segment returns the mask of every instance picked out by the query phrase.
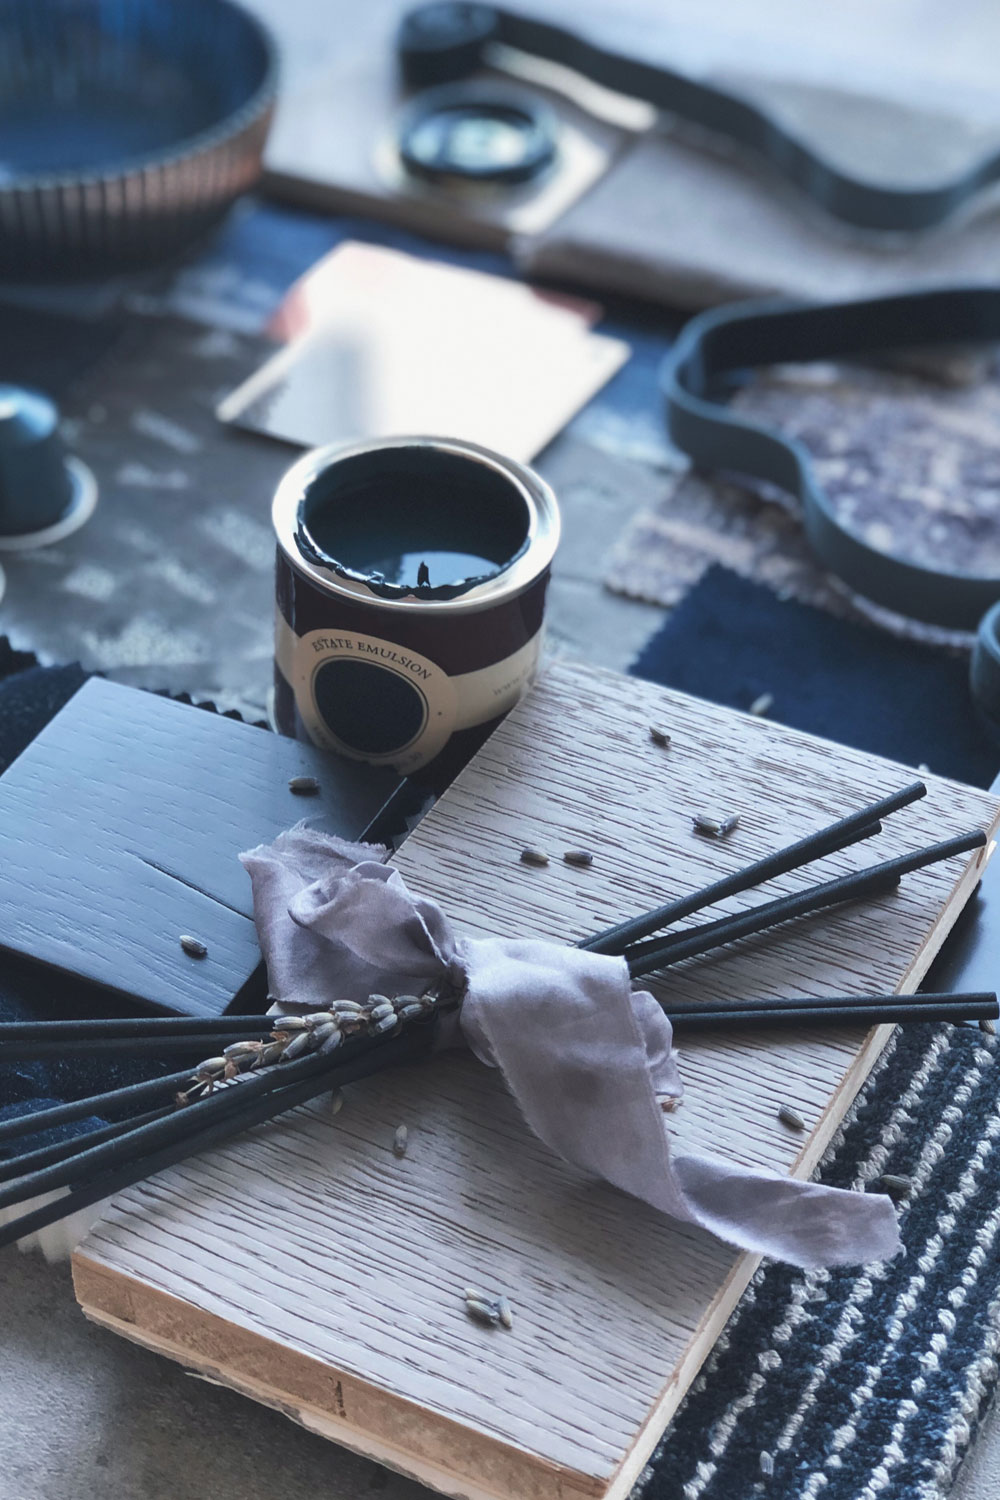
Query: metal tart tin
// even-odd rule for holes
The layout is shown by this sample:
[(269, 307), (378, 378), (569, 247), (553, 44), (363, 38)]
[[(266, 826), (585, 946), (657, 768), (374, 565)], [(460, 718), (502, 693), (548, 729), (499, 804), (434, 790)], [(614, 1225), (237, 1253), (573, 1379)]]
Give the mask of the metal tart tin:
[(434, 780), (445, 779), (461, 766), (529, 687), (538, 665), (548, 573), (561, 531), (558, 507), (551, 489), (530, 469), (469, 442), (420, 436), (326, 447), (306, 455), (282, 478), (272, 508), (277, 541), (274, 721), (277, 729), (338, 753)]
[(24, 277), (86, 274), (163, 259), (210, 226), (256, 181), (275, 99), (277, 74), (275, 50), (266, 30), (233, 0), (23, 0), (7, 0), (0, 8), (0, 273)]

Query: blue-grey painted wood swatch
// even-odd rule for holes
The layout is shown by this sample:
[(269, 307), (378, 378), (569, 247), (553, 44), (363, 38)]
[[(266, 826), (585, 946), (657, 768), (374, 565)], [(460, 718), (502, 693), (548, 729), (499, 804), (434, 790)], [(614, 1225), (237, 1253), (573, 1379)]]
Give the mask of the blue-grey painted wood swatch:
[[(221, 1013), (260, 964), (249, 880), (236, 856), (303, 818), (349, 837), (360, 837), (398, 783), (391, 773), (332, 758), (313, 748), (228, 718), (96, 678), (87, 682), (0, 779), (0, 946), (98, 982), (158, 1008), (195, 1015)], [(321, 795), (305, 798), (289, 791), (290, 776), (316, 776)], [(181, 933), (197, 935), (208, 947), (205, 959), (191, 958), (179, 945)]]

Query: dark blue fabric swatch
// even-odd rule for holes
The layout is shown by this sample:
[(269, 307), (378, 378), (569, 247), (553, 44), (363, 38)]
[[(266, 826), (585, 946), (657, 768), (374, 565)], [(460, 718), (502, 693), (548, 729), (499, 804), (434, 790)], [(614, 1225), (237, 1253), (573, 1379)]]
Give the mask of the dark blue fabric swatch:
[(1000, 769), (1000, 751), (978, 722), (968, 687), (968, 658), (961, 654), (910, 642), (797, 602), (781, 600), (771, 590), (715, 565), (708, 571), (639, 654), (631, 669), (633, 674), (745, 712), (759, 695), (770, 693), (775, 701), (767, 716), (786, 725), (898, 761), (912, 768), (925, 763), (931, 772), (981, 787), (989, 786)]

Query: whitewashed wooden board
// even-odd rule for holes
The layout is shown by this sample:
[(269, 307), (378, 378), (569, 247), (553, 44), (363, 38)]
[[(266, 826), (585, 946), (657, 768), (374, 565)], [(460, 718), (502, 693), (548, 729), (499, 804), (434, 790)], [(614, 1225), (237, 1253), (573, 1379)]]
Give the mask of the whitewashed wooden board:
[[(78, 1299), (90, 1317), (281, 1410), (307, 1426), (446, 1492), (483, 1500), (565, 1500), (625, 1496), (754, 1269), (754, 1260), (581, 1176), (531, 1137), (497, 1077), (461, 1054), (353, 1086), (338, 1116), (321, 1102), (122, 1194), (75, 1254)], [(414, 887), (439, 897), (465, 931), (573, 938), (734, 868), (914, 779), (907, 769), (615, 674), (559, 663), (494, 736), (407, 843), (396, 861)], [(684, 1043), (681, 1059), (688, 1095), (669, 1126), (686, 1145), (807, 1176), (889, 1034), (884, 1027), (871, 1032), (741, 1034)], [(917, 983), (978, 876), (981, 854), (908, 876), (897, 893), (680, 966), (658, 990), (672, 996), (859, 993), (909, 988)], [(995, 829), (999, 805), (985, 793), (931, 778), (928, 798), (890, 819), (881, 837), (822, 862), (828, 876), (978, 826)], [(464, 1315), (463, 1286), (508, 1291), (516, 1311), (513, 1331), (481, 1329)], [(722, 843), (694, 835), (690, 815), (701, 810), (741, 813), (740, 830)], [(791, 1103), (809, 1124), (805, 1136), (791, 1134), (775, 1117), (779, 1102)], [(553, 861), (542, 870), (519, 863), (524, 844), (545, 847)], [(562, 851), (584, 845), (596, 855), (590, 870), (564, 865)], [(651, 721), (669, 727), (674, 745), (665, 752), (648, 739)], [(410, 1127), (406, 1158), (391, 1153), (397, 1124)], [(802, 875), (775, 881), (768, 892), (795, 888)], [(752, 892), (729, 903), (732, 910), (762, 899)]]

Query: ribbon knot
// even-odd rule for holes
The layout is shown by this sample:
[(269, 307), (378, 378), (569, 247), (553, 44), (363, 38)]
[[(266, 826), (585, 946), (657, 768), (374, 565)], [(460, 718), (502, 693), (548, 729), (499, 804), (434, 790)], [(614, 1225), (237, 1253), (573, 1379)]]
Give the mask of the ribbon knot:
[(384, 863), (386, 850), (344, 842), (301, 824), (241, 857), (253, 884), (255, 918), (273, 996), (283, 1010), (324, 1011), (335, 998), (362, 999), (372, 993), (400, 994), (433, 989), (462, 997), (448, 1040), (466, 1044), (485, 1065), (500, 1069), (529, 1126), (542, 1141), (568, 1161), (679, 1220), (699, 1225), (737, 1247), (808, 1267), (886, 1259), (900, 1248), (894, 1208), (887, 1196), (844, 1191), (673, 1148), (661, 1102), (683, 1094), (669, 1021), (651, 994), (632, 988), (625, 960), (537, 939), (465, 938), (456, 934), (438, 902), (410, 892), (399, 872)]

